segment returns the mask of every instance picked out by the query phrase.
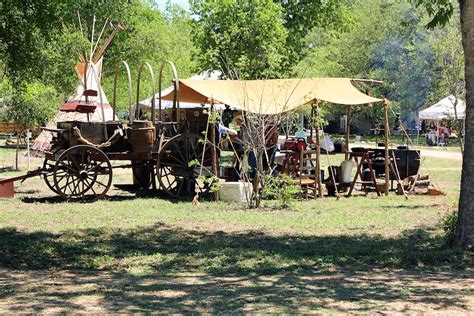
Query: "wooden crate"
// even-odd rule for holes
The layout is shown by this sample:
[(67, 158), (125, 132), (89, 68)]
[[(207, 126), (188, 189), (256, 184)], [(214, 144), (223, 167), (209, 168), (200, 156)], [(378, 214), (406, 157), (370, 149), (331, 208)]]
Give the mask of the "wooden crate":
[(0, 198), (13, 198), (14, 196), (14, 182), (9, 182), (1, 184), (0, 185)]

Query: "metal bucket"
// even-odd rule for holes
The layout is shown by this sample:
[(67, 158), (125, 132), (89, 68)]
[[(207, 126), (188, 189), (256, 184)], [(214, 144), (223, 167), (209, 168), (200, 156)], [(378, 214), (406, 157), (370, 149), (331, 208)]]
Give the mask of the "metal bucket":
[(131, 134), (132, 150), (135, 152), (145, 153), (146, 152), (152, 152), (154, 142), (155, 138), (155, 128), (151, 121), (134, 121), (132, 124)]

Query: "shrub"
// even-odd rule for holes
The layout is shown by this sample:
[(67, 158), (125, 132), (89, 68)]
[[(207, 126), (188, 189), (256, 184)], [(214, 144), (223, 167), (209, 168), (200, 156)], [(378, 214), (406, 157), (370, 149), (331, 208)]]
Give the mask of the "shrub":
[(454, 242), (455, 234), (458, 218), (457, 210), (444, 215), (442, 219), (442, 224), (445, 235), (446, 243), (451, 244)]
[(262, 189), (262, 197), (266, 199), (276, 199), (278, 208), (285, 208), (289, 207), (294, 200), (296, 195), (298, 194), (300, 190), (299, 186), (295, 185), (293, 179), (287, 175), (281, 174), (275, 177), (269, 175), (265, 181), (265, 185)]

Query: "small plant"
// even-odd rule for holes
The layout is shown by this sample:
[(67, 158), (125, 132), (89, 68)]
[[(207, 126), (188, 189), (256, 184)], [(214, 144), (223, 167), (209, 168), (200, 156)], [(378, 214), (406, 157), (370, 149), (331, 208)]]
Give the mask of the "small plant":
[(444, 215), (442, 219), (442, 226), (445, 234), (446, 242), (451, 245), (454, 241), (456, 228), (458, 219), (458, 215), (456, 211), (454, 211)]
[(219, 191), (221, 187), (219, 183), (219, 179), (216, 175), (206, 176), (202, 174), (202, 173), (204, 169), (208, 172), (207, 168), (201, 165), (200, 161), (197, 159), (195, 159), (188, 162), (188, 167), (193, 168), (197, 167), (201, 167), (201, 170), (197, 180), (202, 183), (209, 187), (211, 192), (215, 193)]
[(262, 197), (268, 199), (275, 199), (277, 202), (277, 208), (288, 208), (295, 199), (295, 196), (299, 193), (300, 189), (296, 184), (295, 186), (293, 179), (287, 175), (281, 174), (276, 177), (271, 176), (267, 176), (266, 181), (265, 180), (266, 185), (262, 189)]
[(198, 177), (198, 180), (204, 183), (208, 186), (210, 187), (210, 191), (214, 193), (219, 191), (221, 188), (221, 184), (219, 183), (219, 179), (217, 176), (213, 175), (209, 177), (203, 176), (202, 175)]

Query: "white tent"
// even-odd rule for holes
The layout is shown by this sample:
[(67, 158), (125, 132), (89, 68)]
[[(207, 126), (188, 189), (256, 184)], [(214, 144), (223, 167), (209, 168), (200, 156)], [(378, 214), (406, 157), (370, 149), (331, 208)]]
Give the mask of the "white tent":
[[(456, 119), (456, 115), (455, 111), (454, 106), (456, 99), (453, 95), (451, 95), (444, 98), (435, 104), (426, 109), (419, 112), (419, 118), (422, 120), (435, 120), (437, 121), (445, 119)], [(459, 99), (458, 98), (456, 107), (457, 117), (459, 119), (465, 119), (465, 102)]]
[[(189, 78), (187, 79), (198, 80), (217, 80), (221, 77), (222, 73), (219, 71), (206, 71)], [(139, 102), (140, 109), (148, 112), (151, 108), (151, 102), (152, 98), (151, 96)], [(179, 104), (180, 109), (187, 109), (191, 108), (202, 107), (209, 108), (208, 104), (204, 105), (200, 105), (195, 103), (181, 102)], [(173, 101), (162, 100), (162, 109), (173, 109)], [(161, 95), (163, 96), (167, 95), (173, 91), (175, 87), (171, 86), (166, 88), (161, 91)], [(159, 109), (159, 95), (158, 92), (155, 96), (155, 109)], [(224, 110), (225, 106), (222, 104), (215, 104), (214, 107), (217, 110)], [(135, 111), (135, 103), (132, 107), (133, 111)]]

